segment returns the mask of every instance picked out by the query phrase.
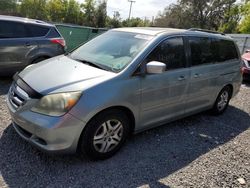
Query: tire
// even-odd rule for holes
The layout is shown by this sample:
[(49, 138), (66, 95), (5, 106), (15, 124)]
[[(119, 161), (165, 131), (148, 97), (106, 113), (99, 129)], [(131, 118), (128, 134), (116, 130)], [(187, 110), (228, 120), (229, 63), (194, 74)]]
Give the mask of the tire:
[(123, 111), (119, 110), (110, 110), (102, 112), (92, 119), (86, 126), (83, 132), (79, 141), (79, 149), (82, 155), (86, 156), (92, 160), (103, 160), (109, 158), (115, 154), (122, 147), (126, 140), (129, 134), (129, 119)]
[(32, 64), (34, 64), (42, 61), (47, 59), (49, 58), (44, 57), (40, 57), (32, 61)]
[(230, 101), (232, 95), (232, 91), (230, 87), (228, 86), (227, 86), (223, 88), (220, 92), (217, 98), (211, 111), (213, 115), (219, 115), (225, 112), (225, 111), (228, 107), (228, 105)]

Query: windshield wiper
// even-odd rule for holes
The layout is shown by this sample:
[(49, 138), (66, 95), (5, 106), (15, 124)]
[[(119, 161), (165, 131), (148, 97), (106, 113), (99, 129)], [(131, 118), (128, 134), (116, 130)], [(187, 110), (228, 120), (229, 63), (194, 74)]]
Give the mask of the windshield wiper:
[(109, 71), (109, 69), (108, 68), (101, 65), (97, 63), (91, 62), (86, 60), (78, 59), (73, 59), (75, 60), (88, 65), (94, 67), (104, 70)]

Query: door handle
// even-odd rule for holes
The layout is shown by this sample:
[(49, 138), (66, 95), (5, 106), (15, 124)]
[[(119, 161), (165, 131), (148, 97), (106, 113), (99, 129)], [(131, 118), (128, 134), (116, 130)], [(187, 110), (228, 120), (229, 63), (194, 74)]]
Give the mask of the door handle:
[(27, 42), (24, 44), (28, 47), (31, 46), (31, 43)]
[(178, 81), (182, 81), (186, 79), (185, 76), (180, 76), (178, 79)]
[(194, 78), (198, 78), (203, 74), (200, 74), (196, 73), (195, 75), (194, 73)]

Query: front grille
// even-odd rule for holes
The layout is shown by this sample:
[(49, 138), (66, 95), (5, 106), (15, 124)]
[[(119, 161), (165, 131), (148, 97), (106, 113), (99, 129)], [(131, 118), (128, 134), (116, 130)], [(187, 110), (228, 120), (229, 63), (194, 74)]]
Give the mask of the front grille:
[(9, 100), (12, 105), (15, 109), (17, 109), (23, 105), (24, 105), (27, 100), (29, 99), (29, 95), (22, 89), (14, 83), (13, 83), (9, 91)]

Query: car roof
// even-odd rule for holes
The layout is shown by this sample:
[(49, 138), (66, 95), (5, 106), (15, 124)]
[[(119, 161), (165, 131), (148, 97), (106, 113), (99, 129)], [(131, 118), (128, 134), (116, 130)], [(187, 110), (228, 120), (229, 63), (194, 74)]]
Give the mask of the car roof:
[(53, 25), (43, 21), (39, 20), (32, 19), (21, 17), (12, 16), (0, 15), (0, 20), (8, 21), (12, 21), (26, 23), (34, 24), (39, 25), (50, 27), (54, 27)]
[(129, 27), (125, 28), (120, 28), (114, 29), (112, 30), (119, 31), (128, 32), (142, 34), (153, 35), (157, 35), (163, 33), (170, 33), (183, 32), (186, 30), (179, 29), (169, 28), (147, 27)]
[(162, 34), (168, 35), (175, 34), (186, 34), (196, 36), (212, 37), (221, 38), (229, 40), (234, 40), (229, 36), (227, 36), (221, 33), (213, 33), (204, 31), (196, 30), (198, 31), (192, 30), (181, 29), (169, 28), (151, 27), (130, 27), (126, 28), (121, 28), (113, 29), (113, 31), (129, 32), (134, 33), (150, 35), (155, 36)]

